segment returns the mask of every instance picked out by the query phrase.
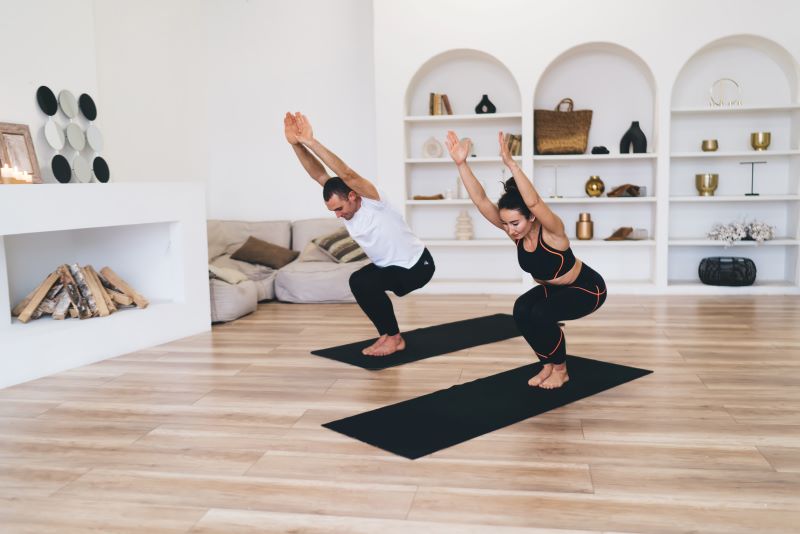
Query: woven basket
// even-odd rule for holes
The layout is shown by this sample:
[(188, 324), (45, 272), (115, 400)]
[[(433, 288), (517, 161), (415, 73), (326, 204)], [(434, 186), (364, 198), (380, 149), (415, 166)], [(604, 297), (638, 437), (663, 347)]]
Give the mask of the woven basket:
[[(583, 110), (573, 111), (574, 104), (571, 98), (563, 98), (553, 111), (547, 110), (534, 110), (534, 136), (535, 150), (537, 154), (582, 154), (586, 151), (593, 110)], [(568, 107), (565, 112), (560, 109), (565, 103)]]

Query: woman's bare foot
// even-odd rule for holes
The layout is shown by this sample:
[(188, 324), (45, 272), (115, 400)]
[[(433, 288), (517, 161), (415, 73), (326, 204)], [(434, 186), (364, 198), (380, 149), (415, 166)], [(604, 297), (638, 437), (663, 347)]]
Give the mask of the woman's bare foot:
[(545, 364), (540, 372), (529, 380), (528, 384), (531, 386), (536, 387), (540, 385), (545, 379), (549, 377), (552, 372), (553, 364)]
[(404, 350), (406, 346), (404, 341), (400, 334), (392, 336), (387, 336), (384, 342), (380, 345), (376, 347), (370, 355), (375, 356), (385, 356)]
[(564, 385), (569, 379), (566, 366), (566, 363), (557, 365), (553, 365), (552, 373), (540, 384), (540, 387), (547, 389), (555, 389)]
[(363, 349), (362, 352), (365, 355), (375, 355), (375, 351), (379, 346), (383, 344), (388, 336), (384, 334), (379, 337), (372, 345)]

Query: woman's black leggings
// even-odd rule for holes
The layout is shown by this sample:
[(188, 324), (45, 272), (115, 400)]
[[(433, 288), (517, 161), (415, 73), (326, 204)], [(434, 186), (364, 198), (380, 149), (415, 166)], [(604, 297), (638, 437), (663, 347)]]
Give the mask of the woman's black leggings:
[(515, 303), (513, 313), (516, 325), (536, 354), (543, 363), (561, 364), (565, 361), (566, 351), (566, 339), (558, 323), (562, 320), (573, 320), (588, 315), (598, 309), (606, 300), (606, 285), (600, 274), (584, 264), (577, 278), (572, 284), (563, 286), (551, 285), (539, 285), (519, 297)]
[(352, 274), (349, 280), (351, 290), (357, 302), (368, 317), (376, 327), (380, 335), (395, 335), (400, 332), (391, 301), (385, 291), (390, 290), (400, 297), (422, 287), (430, 281), (435, 271), (434, 261), (427, 247), (416, 264), (409, 269), (397, 266), (379, 267), (371, 263)]

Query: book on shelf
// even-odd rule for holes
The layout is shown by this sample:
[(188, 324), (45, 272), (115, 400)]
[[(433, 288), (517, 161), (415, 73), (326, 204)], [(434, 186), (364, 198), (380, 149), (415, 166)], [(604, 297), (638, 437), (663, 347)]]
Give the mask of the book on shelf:
[(522, 137), (521, 135), (505, 133), (504, 136), (504, 142), (508, 148), (512, 156), (520, 156), (522, 148), (521, 145)]
[(452, 108), (447, 95), (438, 93), (429, 93), (429, 115), (435, 116), (440, 115), (453, 115)]

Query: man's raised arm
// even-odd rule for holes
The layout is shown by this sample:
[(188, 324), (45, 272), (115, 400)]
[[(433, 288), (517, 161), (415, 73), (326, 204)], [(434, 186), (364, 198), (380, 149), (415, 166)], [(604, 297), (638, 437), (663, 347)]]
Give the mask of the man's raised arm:
[(330, 177), (324, 167), (317, 159), (299, 140), (297, 136), (298, 128), (293, 115), (287, 112), (284, 121), (284, 132), (287, 140), (291, 145), (298, 159), (311, 178), (318, 182), (320, 185), (324, 185)]

